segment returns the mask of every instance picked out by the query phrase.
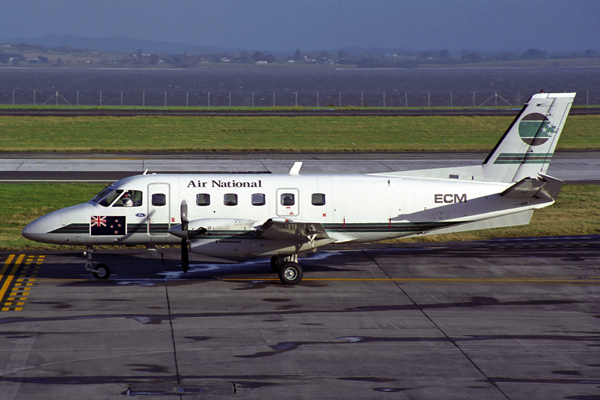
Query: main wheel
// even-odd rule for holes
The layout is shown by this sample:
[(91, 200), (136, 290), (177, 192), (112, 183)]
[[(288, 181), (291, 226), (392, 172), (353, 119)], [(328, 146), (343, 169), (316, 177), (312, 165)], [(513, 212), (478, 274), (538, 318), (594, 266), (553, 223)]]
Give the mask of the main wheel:
[(93, 274), (96, 279), (106, 279), (110, 276), (111, 272), (109, 268), (106, 264), (98, 264), (94, 269)]
[(280, 271), (281, 265), (279, 264), (279, 260), (277, 256), (272, 256), (270, 260), (270, 264), (273, 271), (278, 272)]
[(302, 280), (303, 274), (303, 268), (297, 263), (289, 262), (282, 265), (279, 271), (279, 277), (282, 283), (292, 285), (298, 284)]

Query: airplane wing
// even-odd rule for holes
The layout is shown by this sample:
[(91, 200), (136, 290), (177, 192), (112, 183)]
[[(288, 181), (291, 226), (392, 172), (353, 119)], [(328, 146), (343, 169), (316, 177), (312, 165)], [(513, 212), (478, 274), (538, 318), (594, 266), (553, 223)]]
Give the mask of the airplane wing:
[(554, 201), (557, 197), (564, 182), (560, 180), (544, 174), (540, 173), (538, 178), (524, 178), (499, 194), (504, 197), (521, 198), (530, 198), (534, 197)]
[(256, 228), (255, 234), (263, 238), (270, 239), (290, 241), (308, 242), (311, 243), (323, 240), (333, 242), (336, 240), (329, 236), (321, 224), (313, 222), (287, 218), (270, 218), (260, 226)]

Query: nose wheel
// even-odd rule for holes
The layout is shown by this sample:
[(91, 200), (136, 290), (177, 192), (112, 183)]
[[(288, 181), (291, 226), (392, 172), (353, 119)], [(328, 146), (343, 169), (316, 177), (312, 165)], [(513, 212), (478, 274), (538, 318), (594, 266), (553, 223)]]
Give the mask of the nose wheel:
[(111, 274), (110, 268), (105, 264), (97, 264), (94, 268), (93, 263), (93, 254), (94, 250), (92, 246), (88, 246), (85, 253), (87, 256), (85, 267), (85, 271), (90, 271), (96, 279), (108, 279)]
[(97, 264), (95, 268), (91, 270), (93, 274), (93, 276), (97, 279), (106, 279), (110, 276), (111, 272), (109, 268), (106, 264)]

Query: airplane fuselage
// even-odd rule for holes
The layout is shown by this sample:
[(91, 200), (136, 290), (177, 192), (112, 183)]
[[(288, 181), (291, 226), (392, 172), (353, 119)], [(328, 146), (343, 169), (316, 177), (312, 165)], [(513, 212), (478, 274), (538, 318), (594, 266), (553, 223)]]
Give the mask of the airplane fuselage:
[[(137, 245), (178, 244), (180, 239), (168, 231), (180, 223), (179, 206), (184, 199), (189, 206), (188, 219), (206, 227), (206, 232), (195, 235), (191, 226), (192, 251), (209, 255), (251, 257), (302, 251), (335, 242), (363, 242), (431, 233), (483, 219), (488, 219), (538, 208), (538, 202), (533, 199), (504, 198), (499, 195), (510, 184), (494, 182), (367, 175), (282, 175), (260, 174), (214, 175), (151, 175), (135, 176), (118, 181), (89, 202), (53, 212), (35, 221), (23, 231), (25, 236), (38, 241), (60, 244), (83, 245)], [(255, 227), (273, 216), (293, 221), (309, 221), (321, 224), (330, 238), (325, 242), (308, 243), (303, 247), (291, 241), (289, 245), (276, 241), (263, 240), (254, 234)], [(125, 193), (134, 200), (127, 203), (123, 200)]]

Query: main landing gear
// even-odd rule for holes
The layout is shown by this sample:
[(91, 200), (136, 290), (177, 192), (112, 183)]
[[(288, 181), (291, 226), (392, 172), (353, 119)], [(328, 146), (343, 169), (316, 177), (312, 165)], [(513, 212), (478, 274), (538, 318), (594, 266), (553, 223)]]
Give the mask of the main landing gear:
[(87, 255), (87, 258), (85, 266), (85, 270), (92, 272), (94, 277), (97, 279), (107, 279), (111, 273), (110, 269), (107, 265), (102, 263), (98, 264), (94, 268), (93, 263), (93, 253), (94, 251), (93, 246), (87, 246), (86, 250), (83, 255)]
[(279, 256), (275, 256), (271, 257), (271, 266), (274, 271), (278, 273), (280, 281), (284, 284), (292, 285), (296, 285), (302, 280), (303, 274), (303, 269), (297, 261), (297, 254), (291, 254), (284, 257)]

